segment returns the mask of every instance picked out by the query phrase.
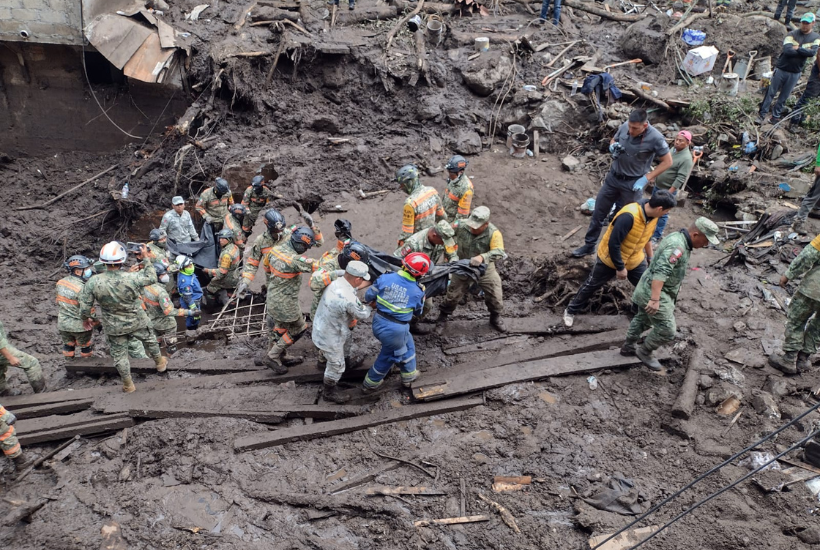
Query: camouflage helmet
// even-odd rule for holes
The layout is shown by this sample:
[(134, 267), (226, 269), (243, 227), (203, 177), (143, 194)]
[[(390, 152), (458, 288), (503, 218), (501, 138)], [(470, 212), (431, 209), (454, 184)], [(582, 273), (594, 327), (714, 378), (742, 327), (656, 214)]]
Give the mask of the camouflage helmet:
[(162, 239), (167, 237), (167, 234), (165, 230), (157, 228), (150, 230), (149, 236), (149, 240), (154, 242), (158, 242)]
[(297, 253), (302, 254), (315, 244), (315, 234), (313, 230), (307, 227), (302, 226), (295, 229), (291, 235), (290, 240), (291, 245)]
[(237, 217), (242, 217), (244, 216), (249, 212), (246, 206), (242, 204), (233, 204), (228, 207), (229, 212), (233, 215)]
[(226, 228), (221, 229), (218, 233), (217, 231), (216, 237), (219, 239), (225, 239), (230, 241), (233, 240), (234, 236), (234, 232), (230, 229)]
[(419, 172), (417, 167), (413, 165), (405, 165), (396, 172), (396, 180), (406, 192), (410, 193), (419, 181)]
[(467, 164), (467, 160), (463, 156), (459, 155), (455, 155), (447, 162), (446, 167), (447, 171), (451, 173), (458, 173), (466, 169)]

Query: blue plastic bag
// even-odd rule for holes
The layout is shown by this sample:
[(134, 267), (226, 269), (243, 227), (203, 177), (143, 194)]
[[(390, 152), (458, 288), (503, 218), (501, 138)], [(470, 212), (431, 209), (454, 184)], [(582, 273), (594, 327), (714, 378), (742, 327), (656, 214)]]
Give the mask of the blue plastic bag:
[(685, 29), (682, 38), (685, 43), (691, 46), (699, 46), (703, 44), (707, 34), (703, 31), (692, 29)]

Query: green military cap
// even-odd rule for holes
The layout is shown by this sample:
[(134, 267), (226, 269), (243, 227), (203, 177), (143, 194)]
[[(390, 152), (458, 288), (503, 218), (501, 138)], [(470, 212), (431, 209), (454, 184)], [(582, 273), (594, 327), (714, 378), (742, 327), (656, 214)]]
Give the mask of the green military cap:
[(475, 208), (470, 215), (464, 222), (467, 226), (473, 229), (477, 229), (489, 221), (490, 215), (490, 210), (485, 206), (480, 206)]
[(719, 232), (718, 226), (712, 221), (705, 217), (700, 217), (695, 221), (695, 225), (699, 231), (705, 235), (710, 244), (716, 245), (720, 243), (720, 242), (717, 236)]
[(455, 232), (451, 224), (446, 220), (440, 220), (435, 227), (436, 232), (441, 238), (445, 247), (448, 249), (455, 249), (455, 242), (453, 239)]

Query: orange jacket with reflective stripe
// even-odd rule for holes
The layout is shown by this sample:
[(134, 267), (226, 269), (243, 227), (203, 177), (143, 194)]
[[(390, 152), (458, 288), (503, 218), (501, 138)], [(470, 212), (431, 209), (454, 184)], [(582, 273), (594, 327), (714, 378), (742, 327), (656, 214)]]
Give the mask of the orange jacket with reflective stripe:
[(469, 216), (471, 209), (471, 203), (474, 191), (473, 185), (471, 181), (463, 172), (462, 175), (454, 180), (449, 180), (442, 201), (445, 212), (449, 220), (452, 221), (465, 218)]
[(229, 229), (233, 231), (234, 237), (233, 242), (241, 249), (245, 248), (246, 240), (246, 236), (242, 226), (234, 216), (230, 212), (223, 218), (223, 229)]
[(79, 310), (79, 297), (85, 282), (80, 278), (72, 274), (60, 280), (56, 284), (56, 300), (58, 307), (58, 316), (57, 327), (58, 331), (77, 333), (86, 332)]
[(611, 268), (616, 269), (609, 252), (609, 240), (615, 219), (628, 212), (633, 218), (633, 224), (632, 228), (621, 243), (621, 256), (626, 269), (631, 270), (641, 264), (645, 257), (644, 249), (654, 233), (658, 218), (648, 219), (642, 205), (638, 203), (631, 203), (621, 208), (613, 219), (599, 245), (597, 254), (603, 263)]
[(447, 219), (440, 197), (435, 188), (419, 185), (409, 196), (406, 200), (403, 208), (402, 231), (399, 240), (399, 247), (409, 237), (419, 231), (432, 227), (441, 219)]

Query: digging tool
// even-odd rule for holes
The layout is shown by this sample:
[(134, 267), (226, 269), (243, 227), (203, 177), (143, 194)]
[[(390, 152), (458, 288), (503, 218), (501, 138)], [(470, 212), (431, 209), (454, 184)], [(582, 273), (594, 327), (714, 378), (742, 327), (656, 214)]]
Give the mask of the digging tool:
[(757, 50), (753, 50), (749, 52), (749, 59), (747, 67), (744, 75), (743, 76), (742, 81), (745, 83), (748, 76), (752, 70), (754, 59), (757, 55), (758, 51)]
[(638, 58), (627, 61), (613, 64), (604, 67), (603, 70), (605, 72), (609, 72), (609, 69), (619, 66), (623, 66), (624, 65), (642, 63), (642, 59), (636, 59)]
[(361, 189), (359, 189), (358, 192), (360, 198), (364, 199), (388, 193), (390, 191), (388, 190), (379, 190), (371, 192), (365, 192)]
[[(722, 70), (721, 75), (725, 74), (728, 72), (731, 72), (731, 63), (730, 65), (731, 59), (735, 56), (735, 52), (733, 50), (729, 49), (727, 53), (727, 58), (725, 62)], [(727, 67), (729, 70), (727, 71)]]

